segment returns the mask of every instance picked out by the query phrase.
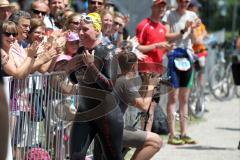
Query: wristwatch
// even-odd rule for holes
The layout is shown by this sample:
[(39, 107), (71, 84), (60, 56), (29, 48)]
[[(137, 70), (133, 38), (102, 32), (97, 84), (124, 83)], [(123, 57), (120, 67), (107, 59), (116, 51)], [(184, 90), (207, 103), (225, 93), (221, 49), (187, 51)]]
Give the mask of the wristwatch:
[(184, 29), (181, 29), (180, 32), (182, 35), (186, 32), (185, 31)]

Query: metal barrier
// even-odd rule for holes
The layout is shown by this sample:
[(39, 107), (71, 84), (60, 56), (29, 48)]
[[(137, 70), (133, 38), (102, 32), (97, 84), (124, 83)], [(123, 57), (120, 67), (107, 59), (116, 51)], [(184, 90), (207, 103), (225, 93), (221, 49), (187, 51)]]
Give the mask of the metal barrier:
[(55, 159), (59, 160), (66, 159), (69, 151), (68, 142), (71, 122), (64, 121), (57, 116), (56, 113), (64, 114), (64, 108), (56, 108), (59, 106), (59, 102), (66, 100), (69, 102), (69, 109), (74, 112), (76, 110), (75, 106), (78, 106), (77, 96), (66, 96), (61, 93), (61, 89), (59, 84), (55, 84), (56, 88), (52, 88), (51, 85), (54, 76), (59, 75), (64, 73), (55, 73), (53, 74), (44, 74), (46, 75), (37, 74), (31, 75), (26, 78), (22, 80), (17, 80), (11, 77), (7, 78), (7, 93), (9, 102), (10, 124), (11, 144), (13, 152), (13, 156), (18, 160), (36, 159), (40, 158), (41, 159)]
[[(78, 99), (78, 95), (71, 95), (67, 96), (62, 94), (61, 83), (55, 79), (64, 77), (64, 73), (52, 73), (50, 74), (38, 74), (30, 75), (26, 78), (22, 80), (17, 80), (12, 77), (5, 77), (5, 87), (8, 99), (9, 106), (10, 128), (10, 132), (12, 153), (12, 157), (17, 160), (28, 160), (33, 159), (46, 160), (50, 159), (63, 160), (69, 158), (69, 140), (71, 125), (71, 121), (67, 121), (65, 120), (69, 113), (74, 115), (80, 103)], [(130, 111), (126, 116), (126, 124), (128, 124), (135, 119), (136, 112), (132, 110), (132, 115)], [(93, 145), (91, 145), (88, 153), (92, 154)]]

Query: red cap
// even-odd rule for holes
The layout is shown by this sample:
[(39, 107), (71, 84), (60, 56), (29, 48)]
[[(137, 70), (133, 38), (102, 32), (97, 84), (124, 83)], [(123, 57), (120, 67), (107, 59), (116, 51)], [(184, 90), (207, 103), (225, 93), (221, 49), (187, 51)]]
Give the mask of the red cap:
[(157, 5), (161, 3), (163, 3), (167, 4), (166, 0), (153, 0), (153, 5)]

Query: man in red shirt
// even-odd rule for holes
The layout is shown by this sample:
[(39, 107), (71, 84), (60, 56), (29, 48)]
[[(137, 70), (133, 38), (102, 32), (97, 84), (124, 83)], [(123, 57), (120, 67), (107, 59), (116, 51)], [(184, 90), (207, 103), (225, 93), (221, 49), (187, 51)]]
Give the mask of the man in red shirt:
[[(167, 4), (166, 0), (153, 0), (152, 6), (151, 9), (152, 11), (151, 16), (143, 20), (138, 24), (136, 32), (136, 35), (138, 39), (140, 45), (138, 46), (138, 50), (148, 56), (142, 61), (140, 61), (139, 66), (139, 71), (141, 72), (156, 73), (160, 73), (162, 68), (163, 67), (159, 67), (159, 64), (162, 64), (163, 58), (164, 55), (166, 50), (170, 50), (172, 46), (172, 45), (166, 42), (166, 38), (165, 36), (167, 31), (165, 26), (160, 22), (161, 18), (164, 16), (166, 9)], [(153, 112), (157, 102), (153, 102), (151, 103), (150, 112), (150, 117), (146, 129), (147, 131), (151, 131), (153, 115)]]

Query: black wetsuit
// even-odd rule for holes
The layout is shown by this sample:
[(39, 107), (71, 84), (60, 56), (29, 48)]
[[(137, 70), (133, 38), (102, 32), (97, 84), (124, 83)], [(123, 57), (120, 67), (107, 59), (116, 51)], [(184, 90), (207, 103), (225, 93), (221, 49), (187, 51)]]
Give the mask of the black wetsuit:
[[(110, 160), (122, 160), (122, 156), (121, 152), (122, 146), (123, 120), (120, 109), (117, 105), (117, 100), (112, 108), (110, 115), (109, 111), (103, 114), (96, 116), (96, 118), (86, 122), (79, 122), (77, 116), (76, 117), (72, 127), (70, 139), (70, 156), (72, 160), (84, 160), (89, 146), (97, 134), (99, 138), (104, 151), (105, 159)], [(104, 91), (106, 94), (103, 99), (98, 99), (95, 97), (84, 97), (80, 95), (80, 100), (79, 98), (80, 105), (78, 108), (78, 113), (82, 113), (87, 111), (92, 110), (101, 104), (101, 102), (115, 99), (111, 92), (113, 89), (113, 80), (117, 74), (117, 65), (113, 62), (110, 54), (110, 50), (101, 44), (96, 47), (92, 50), (95, 50), (95, 67), (88, 68), (84, 67), (81, 68), (81, 73), (87, 77), (83, 80), (79, 80), (76, 75), (78, 74), (79, 70), (71, 74), (69, 78), (78, 83), (79, 85), (85, 87), (89, 87), (91, 93), (96, 92), (96, 96), (100, 92)], [(80, 48), (78, 53), (80, 54), (83, 52), (84, 48)], [(109, 107), (103, 105), (101, 110), (106, 110), (104, 109)], [(84, 93), (88, 92), (86, 88), (84, 92)]]

